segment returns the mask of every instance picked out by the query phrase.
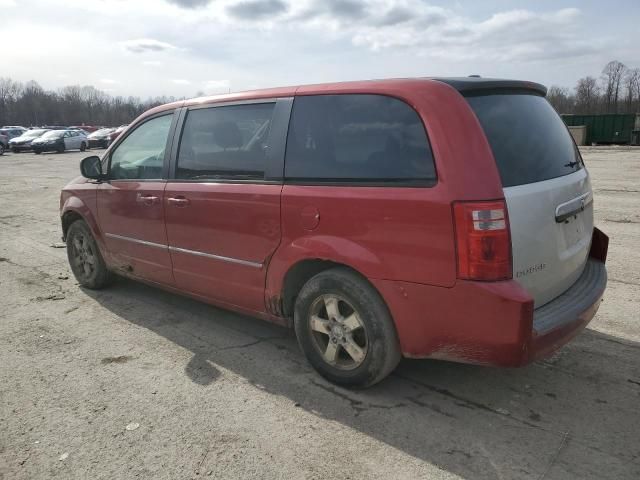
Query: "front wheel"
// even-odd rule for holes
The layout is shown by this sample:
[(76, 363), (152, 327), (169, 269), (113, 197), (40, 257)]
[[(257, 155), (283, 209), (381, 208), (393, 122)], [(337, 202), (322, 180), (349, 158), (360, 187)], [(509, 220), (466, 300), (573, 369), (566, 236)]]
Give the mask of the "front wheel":
[(3, 155), (5, 151), (5, 149), (4, 145), (0, 143), (0, 155)]
[(35, 150), (35, 149), (33, 150), (34, 154), (38, 155), (42, 153), (40, 150)]
[(376, 290), (361, 276), (346, 268), (339, 267), (324, 271), (313, 277), (304, 285), (296, 300), (294, 315), (294, 325), (299, 344), (309, 362), (323, 377), (336, 384), (351, 387), (368, 387), (382, 380), (395, 368), (401, 357), (399, 344), (393, 321), (386, 305)]
[(83, 152), (87, 149), (87, 146), (85, 142), (82, 142), (80, 146), (80, 151)]
[(68, 260), (73, 273), (78, 282), (83, 286), (90, 289), (100, 289), (108, 285), (112, 281), (113, 275), (107, 268), (98, 248), (97, 244), (87, 224), (82, 220), (77, 220), (68, 228), (66, 241)]

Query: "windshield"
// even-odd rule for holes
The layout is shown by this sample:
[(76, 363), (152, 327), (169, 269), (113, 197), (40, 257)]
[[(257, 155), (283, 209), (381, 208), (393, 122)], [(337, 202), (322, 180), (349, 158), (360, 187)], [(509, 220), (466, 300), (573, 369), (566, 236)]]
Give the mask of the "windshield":
[(572, 173), (581, 168), (579, 153), (563, 121), (544, 97), (528, 94), (490, 94), (466, 97), (468, 102), (478, 118), (493, 152), (504, 187), (514, 186), (543, 181)]
[(40, 129), (36, 130), (31, 130), (26, 132), (22, 134), (22, 137), (27, 138), (35, 138), (40, 136), (48, 131), (49, 130)]
[(48, 139), (59, 138), (63, 136), (65, 132), (64, 130), (57, 130), (53, 131), (50, 131), (46, 133), (41, 137), (44, 139)]

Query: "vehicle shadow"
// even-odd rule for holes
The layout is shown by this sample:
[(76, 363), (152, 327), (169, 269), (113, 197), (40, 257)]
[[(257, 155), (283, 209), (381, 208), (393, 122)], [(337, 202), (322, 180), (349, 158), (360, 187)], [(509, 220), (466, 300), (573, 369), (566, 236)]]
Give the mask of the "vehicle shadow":
[(85, 293), (119, 317), (151, 331), (192, 352), (193, 356), (185, 367), (185, 373), (194, 383), (213, 389), (222, 369), (230, 371), (267, 392), (290, 399), (294, 404), (315, 415), (338, 422), (406, 453), (466, 479), (523, 478), (640, 478), (640, 344), (587, 329), (551, 359), (520, 369), (499, 369), (424, 360), (404, 360), (389, 378), (368, 390), (356, 391), (339, 388), (323, 380), (307, 364), (291, 332), (281, 327), (213, 307), (121, 278), (110, 290)]

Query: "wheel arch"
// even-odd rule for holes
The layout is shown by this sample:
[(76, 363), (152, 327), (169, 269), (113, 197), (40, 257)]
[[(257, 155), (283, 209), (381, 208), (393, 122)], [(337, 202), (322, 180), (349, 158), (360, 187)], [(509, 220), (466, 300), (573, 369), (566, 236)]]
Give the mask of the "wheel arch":
[(72, 223), (78, 220), (82, 220), (86, 222), (90, 229), (101, 251), (104, 253), (105, 249), (104, 239), (94, 214), (92, 210), (79, 196), (63, 191), (63, 200), (61, 208), (61, 215), (62, 239), (66, 240), (68, 229)]
[(265, 284), (265, 300), (267, 311), (273, 315), (286, 318), (291, 316), (293, 311), (292, 307), (298, 292), (304, 283), (313, 276), (322, 271), (339, 266), (349, 269), (373, 286), (368, 278), (378, 278), (385, 270), (382, 260), (373, 252), (359, 243), (343, 238), (325, 235), (314, 235), (301, 237), (281, 245), (270, 259)]
[(291, 265), (284, 275), (280, 292), (281, 312), (284, 317), (292, 317), (297, 296), (305, 284), (312, 278), (321, 272), (335, 268), (343, 268), (357, 275), (362, 280), (372, 287), (378, 294), (384, 303), (387, 304), (381, 293), (368, 279), (361, 271), (346, 263), (330, 259), (320, 258), (304, 258)]

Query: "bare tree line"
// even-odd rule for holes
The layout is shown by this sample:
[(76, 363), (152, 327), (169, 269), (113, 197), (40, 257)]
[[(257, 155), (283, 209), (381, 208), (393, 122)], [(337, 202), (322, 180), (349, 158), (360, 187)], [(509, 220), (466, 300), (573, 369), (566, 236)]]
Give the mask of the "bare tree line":
[(548, 89), (547, 97), (550, 102), (559, 113), (574, 114), (634, 113), (640, 113), (640, 68), (630, 68), (618, 61), (614, 60), (606, 64), (602, 71), (599, 79), (589, 76), (579, 79), (573, 91), (566, 87), (552, 86)]
[[(174, 97), (159, 97), (142, 100), (137, 97), (112, 96), (92, 86), (67, 86), (56, 91), (46, 90), (34, 81), (23, 83), (4, 77), (0, 77), (0, 125), (21, 125), (28, 126), (51, 125), (98, 125), (115, 126), (129, 122), (146, 110), (155, 106), (174, 101)], [(590, 114), (611, 113), (640, 113), (640, 68), (629, 68), (619, 61), (615, 60), (608, 63), (604, 68), (599, 79), (589, 76), (579, 79), (573, 91), (566, 87), (550, 86), (547, 97), (558, 113)]]
[(91, 86), (68, 86), (55, 91), (45, 90), (35, 81), (22, 83), (0, 76), (0, 125), (18, 125), (29, 126), (52, 125), (96, 125), (115, 126), (130, 122), (141, 113), (152, 107), (173, 101), (175, 97), (159, 97), (142, 100), (136, 97), (111, 96)]

